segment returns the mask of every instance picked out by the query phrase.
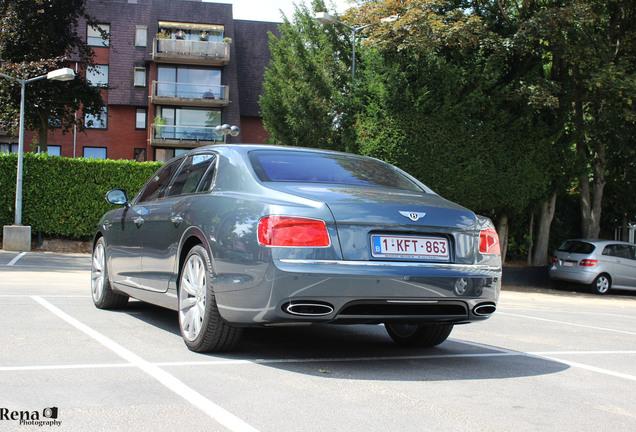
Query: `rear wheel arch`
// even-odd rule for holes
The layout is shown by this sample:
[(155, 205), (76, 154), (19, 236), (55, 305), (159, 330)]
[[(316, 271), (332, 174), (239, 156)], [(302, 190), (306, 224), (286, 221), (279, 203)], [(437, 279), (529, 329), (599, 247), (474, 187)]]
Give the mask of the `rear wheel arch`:
[(212, 259), (212, 254), (208, 243), (205, 238), (204, 234), (199, 230), (195, 228), (191, 228), (182, 235), (181, 245), (179, 251), (179, 255), (176, 272), (177, 274), (177, 283), (179, 283), (184, 262), (188, 254), (193, 247), (200, 245), (206, 249), (211, 259)]
[(591, 285), (591, 288), (594, 293), (601, 295), (607, 294), (611, 288), (612, 284), (612, 280), (611, 276), (607, 273), (600, 273), (594, 280)]

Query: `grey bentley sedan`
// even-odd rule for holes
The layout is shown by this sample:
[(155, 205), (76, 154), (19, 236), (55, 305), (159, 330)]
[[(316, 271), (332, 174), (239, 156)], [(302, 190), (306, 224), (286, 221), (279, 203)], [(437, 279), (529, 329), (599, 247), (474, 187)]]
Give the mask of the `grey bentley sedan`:
[(178, 311), (180, 331), (188, 348), (197, 352), (224, 351), (233, 348), (245, 326), (328, 324), (383, 324), (392, 340), (402, 345), (421, 347), (434, 346), (446, 340), (455, 325), (486, 319), (495, 311), (500, 291), (502, 266), (498, 236), (491, 221), (441, 197), (413, 177), (389, 164), (367, 157), (320, 150), (260, 145), (216, 145), (197, 149), (171, 160), (159, 169), (131, 201), (123, 189), (110, 190), (105, 197), (109, 203), (120, 207), (106, 213), (99, 222), (93, 242), (91, 291), (94, 303), (99, 309), (123, 308), (130, 297)]

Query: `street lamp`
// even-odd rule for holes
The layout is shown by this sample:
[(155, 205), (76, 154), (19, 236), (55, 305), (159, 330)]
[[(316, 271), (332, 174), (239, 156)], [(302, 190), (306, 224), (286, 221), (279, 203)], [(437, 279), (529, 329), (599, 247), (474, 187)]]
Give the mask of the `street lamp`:
[[(317, 12), (315, 18), (319, 23), (326, 25), (331, 25), (338, 24), (342, 25), (347, 28), (351, 31), (352, 39), (352, 84), (355, 79), (356, 49), (356, 39), (357, 33), (366, 28), (377, 23), (368, 24), (363, 26), (357, 27), (353, 27), (346, 24), (338, 20), (335, 16), (331, 15), (327, 12), (321, 11), (323, 12)], [(389, 17), (383, 18), (379, 22), (393, 22), (397, 20), (397, 16), (394, 15)]]
[(45, 79), (59, 81), (68, 81), (74, 79), (76, 73), (70, 68), (61, 68), (40, 76), (28, 79), (24, 79), (16, 78), (0, 72), (0, 76), (20, 83), (21, 87), (21, 96), (20, 111), (19, 130), (18, 161), (16, 183), (15, 214), (14, 225), (3, 227), (3, 249), (8, 250), (30, 250), (30, 226), (26, 227), (22, 226), (22, 200), (23, 166), (24, 128), (25, 94), (26, 84), (38, 80)]
[(224, 125), (219, 125), (215, 127), (215, 132), (219, 135), (223, 135), (223, 139), (224, 145), (227, 141), (227, 135), (229, 134), (232, 136), (237, 136), (240, 132), (240, 128), (237, 126), (231, 126), (228, 124), (222, 124)]

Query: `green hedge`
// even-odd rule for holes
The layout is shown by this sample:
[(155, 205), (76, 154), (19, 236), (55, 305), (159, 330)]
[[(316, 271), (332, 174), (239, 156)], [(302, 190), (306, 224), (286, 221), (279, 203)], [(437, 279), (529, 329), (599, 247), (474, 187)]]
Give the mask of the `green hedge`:
[[(107, 191), (113, 188), (125, 188), (132, 199), (145, 182), (163, 163), (157, 162), (140, 162), (121, 160), (75, 159), (24, 153), (22, 223), (31, 226), (34, 233), (41, 232), (46, 235), (80, 239), (90, 238), (101, 216), (114, 207), (106, 202), (104, 198)], [(0, 225), (13, 225), (15, 215), (15, 195), (17, 164), (17, 154), (0, 154)]]

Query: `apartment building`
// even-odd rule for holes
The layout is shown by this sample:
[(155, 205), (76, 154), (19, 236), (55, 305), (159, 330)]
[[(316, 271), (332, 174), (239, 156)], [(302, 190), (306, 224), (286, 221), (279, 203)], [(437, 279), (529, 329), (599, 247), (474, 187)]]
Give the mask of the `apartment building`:
[[(268, 43), (268, 32), (277, 33), (277, 23), (233, 20), (232, 4), (213, 3), (185, 0), (87, 0), (87, 10), (110, 37), (104, 41), (99, 30), (80, 21), (79, 35), (85, 33), (87, 42), (95, 52), (95, 66), (86, 70), (77, 64), (78, 73), (84, 73), (93, 85), (103, 87), (102, 94), (107, 107), (100, 117), (83, 116), (88, 128), (85, 132), (66, 134), (53, 130), (48, 137), (49, 153), (69, 157), (89, 157), (114, 159), (165, 160), (196, 147), (227, 141), (237, 143), (263, 143), (267, 136), (259, 112), (258, 100), (263, 88), (264, 70), (271, 58)], [(239, 136), (224, 136), (215, 132), (215, 127), (224, 124), (239, 126)]]

